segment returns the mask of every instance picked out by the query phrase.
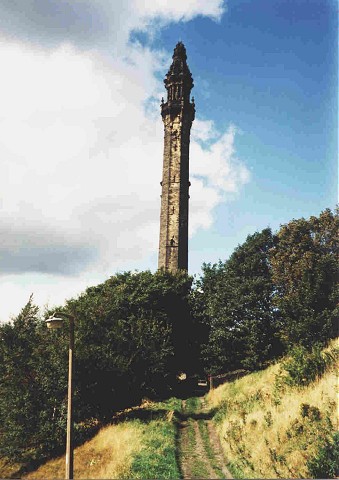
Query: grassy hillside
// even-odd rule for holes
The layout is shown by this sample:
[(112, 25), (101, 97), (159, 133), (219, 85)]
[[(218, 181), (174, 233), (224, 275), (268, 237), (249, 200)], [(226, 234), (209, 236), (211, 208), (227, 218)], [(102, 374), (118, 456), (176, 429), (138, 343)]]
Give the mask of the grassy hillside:
[[(311, 476), (307, 463), (319, 455), (319, 451), (327, 439), (331, 439), (338, 426), (338, 361), (328, 366), (324, 374), (305, 387), (292, 387), (281, 382), (281, 364), (274, 365), (263, 371), (252, 374), (212, 390), (207, 396), (209, 406), (217, 411), (214, 418), (222, 440), (222, 444), (231, 470), (236, 478), (306, 478)], [(339, 341), (332, 342), (330, 350), (334, 350)]]
[[(133, 455), (140, 451), (142, 435), (141, 434), (141, 425), (130, 422), (117, 425), (112, 425), (102, 429), (95, 437), (80, 447), (75, 449), (74, 456), (75, 476), (78, 478), (123, 478), (128, 476)], [(36, 471), (24, 477), (28, 479), (59, 478), (64, 478), (65, 461), (64, 456), (47, 462)]]
[[(307, 385), (302, 387), (287, 385), (281, 363), (273, 365), (264, 370), (220, 386), (210, 392), (202, 400), (195, 397), (183, 401), (174, 397), (164, 402), (145, 402), (139, 407), (128, 409), (115, 417), (112, 424), (102, 429), (90, 440), (75, 450), (75, 478), (210, 478), (213, 470), (213, 478), (225, 478), (226, 466), (235, 478), (327, 478), (328, 475), (315, 474), (310, 469), (310, 462), (325, 463), (320, 452), (327, 440), (331, 441), (337, 428), (338, 361), (333, 361), (336, 356), (331, 355), (332, 361), (327, 364), (325, 372)], [(49, 461), (38, 469), (22, 477), (29, 479), (64, 479), (64, 456)], [(11, 466), (0, 464), (0, 475), (4, 477), (17, 476)], [(338, 341), (331, 344), (328, 350), (333, 353), (337, 349)], [(220, 437), (219, 443), (213, 423)], [(224, 449), (225, 458), (221, 455)]]
[[(74, 456), (74, 478), (96, 478), (100, 479), (125, 478), (133, 479), (142, 478), (179, 478), (179, 473), (176, 461), (175, 442), (176, 431), (171, 410), (176, 404), (180, 405), (180, 400), (174, 399), (163, 403), (154, 404), (147, 402), (140, 407), (127, 410), (115, 419), (118, 423), (110, 425), (100, 430), (98, 434), (83, 445), (75, 449)], [(56, 459), (50, 460), (36, 471), (22, 477), (29, 480), (38, 479), (64, 479), (65, 458), (63, 456)]]

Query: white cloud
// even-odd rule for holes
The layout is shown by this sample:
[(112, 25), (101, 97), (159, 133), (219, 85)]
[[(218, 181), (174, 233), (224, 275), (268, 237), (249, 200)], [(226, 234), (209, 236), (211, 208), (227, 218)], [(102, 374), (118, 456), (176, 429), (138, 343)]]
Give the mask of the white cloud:
[(204, 148), (204, 142), (193, 142), (191, 150), (191, 157), (195, 159), (192, 163), (191, 171), (192, 175), (201, 176), (205, 177), (208, 186), (212, 186), (222, 195), (228, 193), (238, 193), (239, 187), (249, 181), (249, 171), (235, 155), (235, 147), (234, 143), (237, 130), (235, 126), (230, 125), (227, 131), (221, 135), (219, 135), (217, 140), (211, 141), (217, 135), (213, 127), (213, 123), (207, 122), (205, 127), (202, 124), (201, 133), (192, 135), (198, 140), (204, 140), (208, 146)]
[(188, 21), (198, 16), (204, 16), (216, 21), (220, 19), (226, 8), (224, 0), (125, 0), (79, 0), (71, 2), (67, 0), (8, 0), (2, 0), (0, 4), (0, 33), (6, 38), (11, 40), (15, 38), (38, 45), (44, 44), (46, 47), (53, 48), (61, 43), (67, 42), (82, 46), (86, 48), (91, 48), (95, 45), (105, 46), (116, 53), (126, 46), (132, 31), (141, 30), (151, 37), (160, 28), (173, 22)]
[(192, 198), (190, 210), (190, 234), (193, 235), (200, 228), (209, 228), (213, 222), (213, 210), (219, 203), (226, 200), (228, 195), (238, 193), (239, 189), (249, 181), (249, 172), (245, 165), (235, 156), (235, 137), (237, 130), (234, 125), (230, 125), (227, 131), (221, 134), (216, 130), (213, 121), (206, 121), (198, 120), (193, 124), (192, 131), (192, 141), (190, 149), (190, 166), (191, 180), (192, 184), (190, 193)]
[[(146, 115), (143, 105), (145, 100), (161, 88), (153, 76), (158, 64), (157, 54), (139, 46), (131, 46), (125, 52), (128, 58), (105, 59), (98, 53), (80, 51), (70, 46), (64, 46), (48, 53), (12, 44), (0, 47), (6, 89), (0, 91), (0, 102), (3, 106), (0, 124), (2, 134), (0, 153), (2, 159), (0, 176), (2, 236), (2, 272), (47, 272), (59, 274), (74, 271), (99, 272), (107, 275), (117, 269), (132, 265), (156, 251), (158, 243), (159, 202), (162, 159), (163, 126), (158, 111), (151, 115)], [(212, 209), (220, 202), (224, 191), (235, 191), (246, 179), (246, 171), (233, 163), (235, 131), (233, 127), (216, 141), (217, 133), (210, 121), (196, 120), (191, 150), (192, 187), (191, 192), (191, 234), (212, 224)], [(18, 90), (16, 78), (26, 79)], [(64, 263), (58, 260), (64, 255)]]
[[(78, 48), (69, 42), (47, 50), (8, 40), (0, 45), (2, 76), (0, 124), (0, 215), (1, 229), (0, 268), (2, 272), (1, 297), (6, 299), (1, 305), (0, 318), (4, 321), (10, 313), (17, 313), (33, 291), (38, 303), (57, 303), (119, 270), (124, 270), (147, 265), (158, 248), (163, 131), (159, 108), (163, 87), (154, 75), (160, 67), (162, 72), (169, 67), (170, 57), (161, 52), (144, 47), (136, 43), (124, 45), (119, 54), (112, 57), (97, 49)], [(213, 209), (230, 193), (235, 193), (248, 179), (248, 170), (236, 159), (234, 143), (236, 130), (233, 126), (226, 132), (218, 132), (211, 121), (197, 118), (193, 125), (191, 148), (190, 236), (202, 228), (209, 228), (213, 222)], [(193, 0), (189, 2), (154, 2), (136, 3), (139, 14), (134, 13), (134, 26), (161, 14), (170, 21), (186, 20), (200, 14), (216, 18), (220, 17), (222, 1), (203, 2)]]
[[(20, 242), (21, 251), (41, 243), (44, 237), (47, 243), (52, 231), (77, 244), (107, 251), (118, 232), (117, 225), (127, 230), (141, 212), (137, 223), (143, 230), (145, 222), (151, 221), (148, 213), (158, 209), (152, 202), (157, 198), (161, 168), (161, 120), (155, 123), (144, 115), (143, 101), (158, 88), (154, 73), (157, 55), (137, 47), (137, 51), (143, 61), (133, 62), (134, 49), (128, 63), (119, 58), (106, 65), (99, 54), (86, 54), (66, 45), (48, 54), (38, 54), (33, 50), (15, 45), (8, 45), (0, 49), (3, 58), (4, 82), (9, 88), (12, 78), (25, 78), (20, 90), (7, 88), (0, 92), (0, 101), (3, 106), (0, 122), (2, 135), (0, 150), (2, 160), (0, 185), (3, 211), (2, 220), (11, 224), (13, 234), (22, 235), (23, 225), (30, 231), (24, 242)], [(126, 242), (122, 257), (130, 256), (131, 246)], [(120, 259), (111, 268), (118, 266)], [(50, 235), (42, 235), (47, 230)], [(70, 78), (69, 84), (64, 77)], [(145, 248), (150, 248), (146, 241)]]
[(199, 15), (209, 17), (215, 20), (219, 20), (224, 12), (225, 9), (223, 0), (184, 0), (173, 0), (165, 2), (162, 0), (153, 0), (148, 2), (144, 0), (133, 0), (133, 7), (138, 15), (139, 18), (147, 18), (162, 17), (167, 24), (171, 21), (188, 21)]
[(51, 308), (62, 304), (65, 299), (75, 297), (89, 286), (99, 283), (101, 279), (97, 277), (97, 281), (90, 282), (83, 276), (70, 278), (61, 276), (56, 277), (49, 275), (39, 275), (25, 274), (15, 279), (11, 276), (6, 276), (1, 279), (1, 295), (2, 301), (0, 304), (0, 322), (10, 320), (11, 317), (17, 315), (28, 301), (31, 294), (33, 293), (33, 302), (43, 308), (46, 307)]
[(219, 132), (216, 129), (213, 120), (201, 120), (198, 118), (196, 118), (193, 124), (191, 134), (191, 138), (193, 141), (202, 142), (206, 143), (214, 139), (219, 136)]

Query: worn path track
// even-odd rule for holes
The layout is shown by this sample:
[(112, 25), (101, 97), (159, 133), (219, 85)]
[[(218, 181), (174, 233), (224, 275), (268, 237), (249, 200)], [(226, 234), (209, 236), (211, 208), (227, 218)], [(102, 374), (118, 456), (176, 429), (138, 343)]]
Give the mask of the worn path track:
[(183, 400), (182, 407), (182, 419), (179, 426), (178, 451), (181, 474), (181, 478), (186, 479), (192, 479), (196, 478), (203, 479), (218, 479), (223, 478), (232, 479), (231, 474), (227, 468), (221, 445), (213, 424), (209, 417), (208, 413), (203, 407), (192, 409), (187, 408), (187, 404)]

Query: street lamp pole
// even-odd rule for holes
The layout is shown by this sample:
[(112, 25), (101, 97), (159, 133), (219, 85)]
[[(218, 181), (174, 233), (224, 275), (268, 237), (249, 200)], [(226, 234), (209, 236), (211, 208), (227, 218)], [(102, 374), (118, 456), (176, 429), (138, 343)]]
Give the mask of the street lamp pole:
[(73, 479), (73, 466), (74, 462), (73, 451), (73, 410), (72, 406), (73, 392), (73, 363), (74, 341), (74, 317), (68, 315), (69, 321), (69, 355), (68, 378), (68, 395), (67, 418), (66, 448), (66, 469), (65, 476), (66, 480)]
[(74, 342), (74, 316), (63, 312), (56, 312), (52, 317), (46, 320), (47, 326), (52, 329), (60, 328), (63, 322), (62, 319), (54, 316), (57, 315), (65, 317), (69, 319), (69, 352), (68, 375), (68, 390), (67, 413), (66, 445), (66, 459), (65, 480), (73, 480), (74, 463), (73, 444), (73, 409), (72, 405), (73, 395), (73, 364)]

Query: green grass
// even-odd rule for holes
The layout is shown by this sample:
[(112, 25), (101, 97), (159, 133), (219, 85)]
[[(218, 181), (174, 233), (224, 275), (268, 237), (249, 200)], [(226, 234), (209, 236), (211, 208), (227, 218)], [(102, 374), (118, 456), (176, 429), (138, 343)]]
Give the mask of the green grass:
[(235, 462), (229, 462), (227, 466), (232, 475), (235, 479), (242, 479), (246, 478), (240, 466)]
[[(208, 472), (204, 463), (197, 454), (196, 449), (196, 438), (194, 426), (195, 423), (193, 419), (188, 419), (188, 451), (187, 453), (189, 457), (194, 458), (194, 462), (192, 462), (191, 468), (191, 472), (194, 478), (204, 478), (208, 477)], [(198, 403), (193, 402), (196, 408)]]
[(194, 454), (195, 444), (195, 440), (194, 421), (191, 419), (189, 419), (188, 422), (188, 444), (189, 452), (191, 455)]
[(196, 458), (193, 466), (191, 469), (191, 471), (193, 478), (209, 478), (209, 473), (205, 465), (200, 459)]
[(171, 397), (171, 398), (162, 402), (157, 402), (150, 405), (149, 409), (154, 410), (160, 410), (173, 411), (178, 413), (182, 412), (182, 400), (178, 398), (174, 397)]
[(201, 406), (201, 400), (197, 397), (191, 397), (186, 400), (185, 409), (185, 413), (189, 415), (196, 413), (197, 411)]
[(175, 414), (182, 412), (182, 401), (177, 398), (173, 397), (164, 401), (151, 404), (147, 409), (155, 411), (174, 412), (173, 419), (164, 413), (163, 418), (152, 420), (143, 426), (142, 440), (143, 448), (133, 459), (129, 478), (134, 479), (152, 478), (163, 479), (180, 479), (180, 472), (177, 460), (176, 446), (177, 430), (177, 424)]
[[(188, 418), (187, 423), (188, 421), (188, 440), (187, 451), (185, 452), (188, 457), (194, 458), (194, 462), (192, 462), (191, 469), (192, 476), (195, 478), (204, 478), (208, 477), (208, 472), (204, 463), (197, 454), (196, 449), (196, 445), (195, 422), (192, 418)], [(200, 399), (196, 397), (192, 397), (187, 399), (185, 405), (184, 413), (188, 415), (195, 414), (201, 405)]]
[(210, 461), (212, 467), (217, 474), (218, 474), (219, 478), (223, 478), (223, 472), (219, 465), (218, 465), (217, 461), (215, 457), (214, 451), (210, 442), (210, 437), (208, 431), (208, 427), (206, 421), (202, 420), (199, 420), (198, 423), (200, 432), (204, 446), (207, 456)]
[(136, 479), (152, 478), (163, 479), (180, 479), (180, 473), (176, 458), (176, 427), (174, 422), (163, 419), (149, 422), (143, 429), (142, 436), (142, 440), (143, 448), (133, 459), (129, 478)]

